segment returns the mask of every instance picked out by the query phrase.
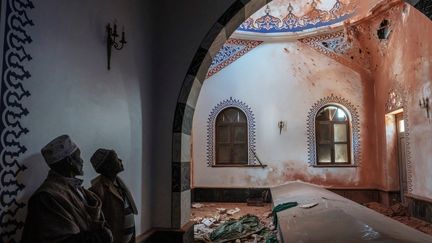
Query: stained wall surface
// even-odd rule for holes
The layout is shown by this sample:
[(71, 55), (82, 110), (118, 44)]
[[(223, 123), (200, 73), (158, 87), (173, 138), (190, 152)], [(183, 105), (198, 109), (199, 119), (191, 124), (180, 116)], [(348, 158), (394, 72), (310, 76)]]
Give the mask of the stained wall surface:
[[(397, 156), (392, 155), (385, 133), (386, 129), (385, 123), (386, 105), (389, 99), (389, 92), (396, 88), (402, 91), (404, 99), (404, 110), (406, 115), (408, 139), (407, 166), (409, 192), (414, 195), (428, 199), (432, 199), (432, 181), (431, 177), (432, 169), (432, 127), (427, 115), (426, 110), (419, 107), (419, 99), (432, 96), (432, 48), (430, 44), (432, 36), (432, 22), (425, 16), (414, 8), (407, 4), (401, 4), (376, 17), (368, 23), (359, 26), (358, 38), (370, 48), (373, 75), (375, 80), (376, 98), (375, 102), (377, 122), (378, 160), (382, 167), (383, 175), (382, 185), (387, 188), (398, 188), (398, 181), (390, 178), (398, 178)], [(390, 20), (390, 34), (387, 40), (377, 40), (376, 31), (383, 19)]]
[[(193, 122), (193, 187), (267, 187), (279, 185), (285, 182), (297, 179), (332, 187), (358, 187), (369, 188), (376, 187), (375, 181), (380, 175), (375, 172), (377, 167), (374, 157), (374, 123), (373, 108), (370, 103), (373, 90), (369, 80), (351, 69), (319, 53), (300, 42), (265, 42), (243, 56), (205, 81), (198, 99)], [(357, 108), (360, 121), (361, 153), (361, 161), (358, 167), (340, 168), (319, 168), (308, 166), (307, 122), (308, 114), (315, 102), (332, 94), (338, 97), (345, 98)], [(264, 169), (259, 167), (249, 168), (228, 168), (212, 167), (208, 165), (208, 140), (214, 138), (207, 133), (210, 115), (218, 104), (230, 98), (244, 102), (251, 110), (255, 118), (256, 152), (261, 161), (268, 166)], [(277, 125), (280, 120), (287, 124), (280, 135)]]

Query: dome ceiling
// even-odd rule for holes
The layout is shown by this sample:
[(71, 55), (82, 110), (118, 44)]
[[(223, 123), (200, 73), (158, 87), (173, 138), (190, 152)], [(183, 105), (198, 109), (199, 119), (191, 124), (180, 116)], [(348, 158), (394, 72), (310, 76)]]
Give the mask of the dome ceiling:
[(259, 10), (243, 22), (236, 31), (236, 33), (245, 34), (288, 34), (292, 33), (305, 32), (328, 26), (336, 25), (338, 23), (342, 24), (342, 22), (356, 15), (357, 5), (357, 0), (278, 0), (274, 0)]

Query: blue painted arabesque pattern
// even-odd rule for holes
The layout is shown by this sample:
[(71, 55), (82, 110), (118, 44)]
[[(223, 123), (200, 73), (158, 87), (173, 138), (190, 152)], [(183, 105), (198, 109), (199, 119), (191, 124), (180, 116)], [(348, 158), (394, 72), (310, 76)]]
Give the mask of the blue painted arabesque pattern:
[(224, 43), (222, 47), (214, 57), (210, 66), (207, 73), (207, 78), (213, 75), (232, 63), (262, 43), (262, 41), (252, 40), (246, 40), (230, 38)]
[(1, 93), (0, 110), (2, 114), (0, 128), (1, 132), (0, 143), (0, 154), (1, 158), (0, 165), (0, 242), (17, 242), (16, 238), (18, 233), (23, 226), (22, 219), (17, 219), (17, 215), (26, 205), (17, 199), (18, 195), (26, 187), (16, 179), (27, 168), (19, 163), (20, 156), (28, 150), (20, 141), (23, 135), (27, 134), (29, 130), (21, 125), (21, 119), (29, 114), (28, 109), (23, 106), (23, 100), (30, 98), (30, 92), (25, 89), (25, 83), (31, 76), (26, 66), (32, 58), (25, 49), (32, 41), (27, 29), (35, 24), (28, 18), (28, 11), (34, 7), (32, 0), (6, 0), (2, 14), (5, 13), (4, 34), (3, 63), (1, 81)]
[(210, 166), (214, 165), (215, 151), (214, 147), (215, 145), (215, 125), (216, 119), (219, 113), (223, 110), (230, 107), (234, 107), (239, 109), (243, 111), (247, 117), (248, 133), (248, 156), (249, 164), (256, 164), (256, 159), (254, 154), (256, 153), (255, 138), (255, 130), (256, 126), (255, 122), (255, 118), (251, 108), (248, 105), (241, 101), (231, 97), (228, 99), (224, 100), (215, 106), (210, 113), (207, 123), (207, 165)]

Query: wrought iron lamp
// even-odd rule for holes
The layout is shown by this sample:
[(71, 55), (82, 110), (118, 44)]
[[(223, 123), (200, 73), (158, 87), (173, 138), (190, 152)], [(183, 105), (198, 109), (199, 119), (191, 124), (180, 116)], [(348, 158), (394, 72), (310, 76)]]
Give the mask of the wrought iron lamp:
[(420, 108), (424, 108), (426, 110), (427, 118), (430, 119), (430, 114), (429, 107), (430, 109), (429, 103), (429, 99), (427, 96), (426, 98), (422, 97), (419, 101), (419, 104)]
[(278, 126), (280, 133), (280, 135), (282, 131), (285, 126), (285, 122), (281, 120), (281, 121), (278, 122)]
[(107, 66), (109, 71), (110, 69), (112, 48), (114, 47), (117, 50), (121, 50), (127, 42), (126, 43), (124, 29), (123, 27), (121, 39), (118, 43), (116, 40), (117, 36), (118, 38), (119, 36), (117, 32), (117, 27), (115, 23), (113, 24), (113, 28), (112, 28), (110, 23), (106, 25), (107, 39)]

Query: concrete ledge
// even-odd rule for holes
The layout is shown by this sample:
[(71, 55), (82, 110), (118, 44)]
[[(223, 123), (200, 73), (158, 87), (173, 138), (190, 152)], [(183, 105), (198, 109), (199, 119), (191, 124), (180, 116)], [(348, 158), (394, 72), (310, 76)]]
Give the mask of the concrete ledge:
[(421, 232), (361, 205), (334, 193), (321, 187), (306, 183), (298, 182), (292, 182), (271, 189), (274, 205), (277, 205), (288, 202), (297, 202), (299, 205), (313, 203), (319, 203), (314, 207), (306, 209), (297, 206), (281, 211), (277, 213), (278, 221), (282, 242), (420, 242), (432, 242), (431, 236)]

